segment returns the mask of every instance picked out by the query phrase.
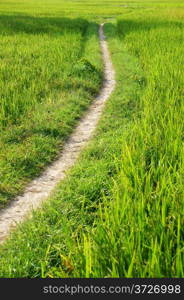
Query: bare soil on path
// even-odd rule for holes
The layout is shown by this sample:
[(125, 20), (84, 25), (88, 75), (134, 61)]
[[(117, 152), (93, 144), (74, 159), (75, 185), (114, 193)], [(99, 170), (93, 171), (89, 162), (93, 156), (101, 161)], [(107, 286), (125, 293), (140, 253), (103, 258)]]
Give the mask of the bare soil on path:
[(103, 85), (98, 96), (95, 99), (87, 111), (84, 117), (80, 120), (79, 125), (75, 128), (73, 133), (65, 144), (64, 148), (59, 157), (55, 162), (48, 167), (42, 175), (34, 180), (28, 185), (23, 194), (14, 199), (9, 206), (0, 211), (0, 243), (2, 243), (8, 236), (11, 230), (15, 228), (17, 224), (23, 221), (34, 210), (41, 206), (42, 202), (47, 199), (57, 184), (66, 176), (66, 172), (74, 165), (81, 151), (87, 143), (92, 137), (98, 121), (102, 113), (106, 100), (108, 99), (115, 87), (115, 74), (110, 57), (106, 40), (105, 39), (103, 28), (103, 24), (101, 24), (99, 28), (99, 34), (100, 44), (104, 65), (104, 78)]

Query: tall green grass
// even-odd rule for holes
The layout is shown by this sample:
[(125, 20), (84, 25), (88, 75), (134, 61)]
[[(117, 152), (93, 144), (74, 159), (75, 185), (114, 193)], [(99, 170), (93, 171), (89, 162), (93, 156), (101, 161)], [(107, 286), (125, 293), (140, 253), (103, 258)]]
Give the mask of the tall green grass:
[(88, 25), (86, 21), (82, 20), (57, 19), (26, 17), (6, 16), (2, 16), (0, 20), (1, 22), (1, 67), (0, 78), (1, 100), (0, 122), (1, 126), (6, 127), (12, 124), (19, 123), (24, 117), (26, 113), (36, 109), (36, 103), (54, 102), (54, 99), (57, 95), (58, 91), (67, 91), (68, 87), (68, 79), (75, 81), (76, 74), (73, 70), (81, 57), (84, 44), (85, 32)]
[[(103, 197), (106, 195), (110, 201), (112, 197), (112, 178), (116, 176), (121, 162), (121, 147), (122, 141), (126, 136), (131, 128), (140, 111), (139, 102), (139, 96), (142, 90), (138, 80), (142, 78), (142, 73), (135, 58), (126, 53), (122, 52), (118, 40), (115, 38), (112, 43), (115, 43), (116, 55), (117, 88), (113, 95), (108, 101), (94, 138), (82, 154), (77, 164), (70, 172), (65, 180), (58, 187), (56, 191), (42, 209), (35, 213), (33, 219), (23, 224), (1, 248), (0, 253), (0, 277), (68, 277), (72, 276), (78, 272), (84, 272), (83, 277), (87, 276), (87, 272), (82, 264), (83, 262), (83, 256), (78, 251), (80, 236), (87, 232), (91, 233), (91, 229), (96, 218), (98, 218), (98, 205), (103, 202)], [(116, 37), (116, 31), (112, 26), (112, 33)], [(122, 94), (122, 81), (124, 85)]]
[(5, 127), (15, 123), (19, 123), (26, 113), (35, 108), (35, 104), (50, 101), (55, 101), (49, 99), (54, 97), (57, 92), (67, 90), (67, 85), (68, 77), (73, 81), (76, 75), (72, 70), (81, 57), (84, 40), (85, 31), (88, 25), (86, 21), (82, 20), (56, 19), (27, 17), (5, 16), (1, 16), (0, 21), (1, 26), (0, 30), (1, 36), (1, 66), (0, 79), (1, 99), (0, 124)]
[[(106, 24), (105, 29), (116, 73), (117, 84), (116, 89), (107, 104), (95, 136), (63, 183), (59, 185), (56, 191), (42, 209), (34, 213), (33, 218), (27, 221), (17, 229), (0, 249), (0, 277), (184, 277), (184, 244), (183, 240), (184, 230), (183, 176), (184, 170), (183, 161), (183, 88), (184, 72), (182, 67), (184, 58), (183, 51), (183, 18), (184, 12), (180, 1), (174, 2), (155, 4), (148, 1), (142, 9), (135, 2), (122, 10), (126, 13), (115, 23)], [(88, 49), (92, 50), (95, 43), (91, 42)], [(102, 10), (102, 1), (98, 7), (98, 12)], [(120, 9), (112, 8), (112, 15)]]
[(98, 41), (98, 26), (81, 18), (76, 19), (48, 17), (20, 16), (16, 15), (8, 16), (2, 15), (0, 19), (0, 34), (1, 38), (0, 47), (0, 143), (1, 150), (0, 157), (0, 206), (6, 204), (8, 200), (20, 192), (29, 180), (40, 173), (44, 166), (56, 157), (58, 152), (82, 113), (88, 106), (98, 91), (102, 81), (101, 58)]
[[(79, 252), (83, 262), (73, 276), (103, 277), (184, 277), (184, 271), (184, 200), (183, 188), (184, 184), (184, 152), (183, 137), (184, 127), (183, 120), (184, 106), (183, 102), (184, 90), (184, 72), (182, 66), (184, 61), (183, 46), (183, 41), (184, 32), (183, 21), (178, 21), (176, 13), (175, 19), (167, 17), (158, 18), (158, 15), (131, 18), (118, 20), (117, 31), (122, 48), (138, 58), (139, 63), (144, 72), (144, 79), (140, 79), (145, 86), (140, 104), (143, 110), (139, 119), (135, 120), (135, 124), (122, 144), (122, 156), (119, 174), (114, 184), (112, 202), (106, 196), (99, 208), (99, 215), (95, 222), (92, 230), (83, 239), (79, 244)], [(115, 50), (111, 42), (111, 50)]]

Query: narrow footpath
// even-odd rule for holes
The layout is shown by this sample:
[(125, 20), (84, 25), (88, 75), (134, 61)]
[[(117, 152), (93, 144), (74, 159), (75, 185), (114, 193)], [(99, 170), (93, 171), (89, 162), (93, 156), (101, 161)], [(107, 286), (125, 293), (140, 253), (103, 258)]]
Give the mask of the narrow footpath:
[(101, 24), (99, 28), (99, 34), (100, 44), (104, 65), (104, 79), (103, 86), (98, 95), (94, 100), (92, 104), (87, 111), (84, 117), (83, 117), (65, 145), (60, 157), (49, 166), (42, 175), (31, 182), (26, 188), (24, 193), (13, 200), (7, 208), (0, 211), (0, 243), (2, 243), (8, 236), (11, 230), (15, 228), (17, 224), (23, 221), (34, 210), (41, 206), (42, 202), (47, 199), (58, 183), (66, 176), (66, 172), (74, 165), (81, 151), (87, 143), (92, 137), (95, 129), (100, 118), (106, 101), (108, 99), (115, 87), (115, 72), (112, 65), (107, 43), (105, 39), (103, 28), (104, 24)]

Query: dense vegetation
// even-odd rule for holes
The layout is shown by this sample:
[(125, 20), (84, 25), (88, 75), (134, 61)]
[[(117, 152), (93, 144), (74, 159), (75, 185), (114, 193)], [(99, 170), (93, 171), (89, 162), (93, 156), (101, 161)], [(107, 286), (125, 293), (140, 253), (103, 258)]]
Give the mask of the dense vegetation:
[(29, 180), (40, 173), (44, 166), (54, 158), (62, 147), (64, 141), (70, 133), (77, 120), (97, 93), (101, 84), (101, 60), (98, 43), (98, 26), (82, 19), (55, 18), (27, 16), (4, 16), (0, 16), (0, 33), (1, 37), (0, 46), (0, 128), (1, 132), (0, 141), (1, 150), (0, 157), (0, 206), (6, 204), (8, 200), (20, 192)]
[[(58, 187), (54, 194), (41, 210), (35, 212), (33, 218), (24, 223), (0, 249), (0, 277), (7, 277), (184, 277), (184, 221), (183, 182), (184, 174), (183, 121), (184, 71), (182, 67), (184, 61), (183, 46), (184, 28), (183, 24), (184, 10), (181, 1), (164, 3), (142, 2), (127, 3), (127, 7), (114, 8), (112, 1), (101, 1), (101, 5), (95, 6), (96, 12), (101, 20), (111, 17), (109, 7), (113, 8), (111, 16), (119, 17), (106, 23), (105, 30), (116, 73), (117, 84), (116, 89), (108, 102), (93, 139), (65, 180)], [(78, 14), (86, 13), (87, 18), (93, 18), (93, 14), (82, 6), (86, 2), (81, 0)], [(102, 70), (97, 45), (97, 57), (95, 70)], [(100, 80), (100, 72), (94, 74), (97, 89)], [(91, 40), (90, 51), (97, 44), (95, 35), (95, 42)], [(90, 0), (89, 7), (94, 3)], [(100, 14), (104, 4), (104, 11)]]

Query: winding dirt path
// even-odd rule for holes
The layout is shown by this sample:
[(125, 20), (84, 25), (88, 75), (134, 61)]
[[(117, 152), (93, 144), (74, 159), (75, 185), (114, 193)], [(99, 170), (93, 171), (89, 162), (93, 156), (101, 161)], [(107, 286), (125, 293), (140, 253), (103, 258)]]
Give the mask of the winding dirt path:
[(66, 173), (75, 163), (82, 149), (91, 138), (101, 115), (104, 105), (106, 101), (114, 89), (115, 85), (115, 73), (111, 61), (108, 49), (107, 43), (105, 39), (103, 28), (103, 24), (101, 24), (99, 28), (99, 36), (104, 65), (104, 78), (103, 87), (84, 117), (76, 128), (66, 144), (60, 156), (53, 164), (48, 167), (42, 175), (31, 182), (27, 187), (23, 195), (19, 196), (11, 202), (11, 204), (0, 212), (0, 242), (1, 244), (16, 225), (24, 220), (32, 211), (40, 206), (43, 201), (47, 199), (51, 192), (60, 181), (65, 177)]

